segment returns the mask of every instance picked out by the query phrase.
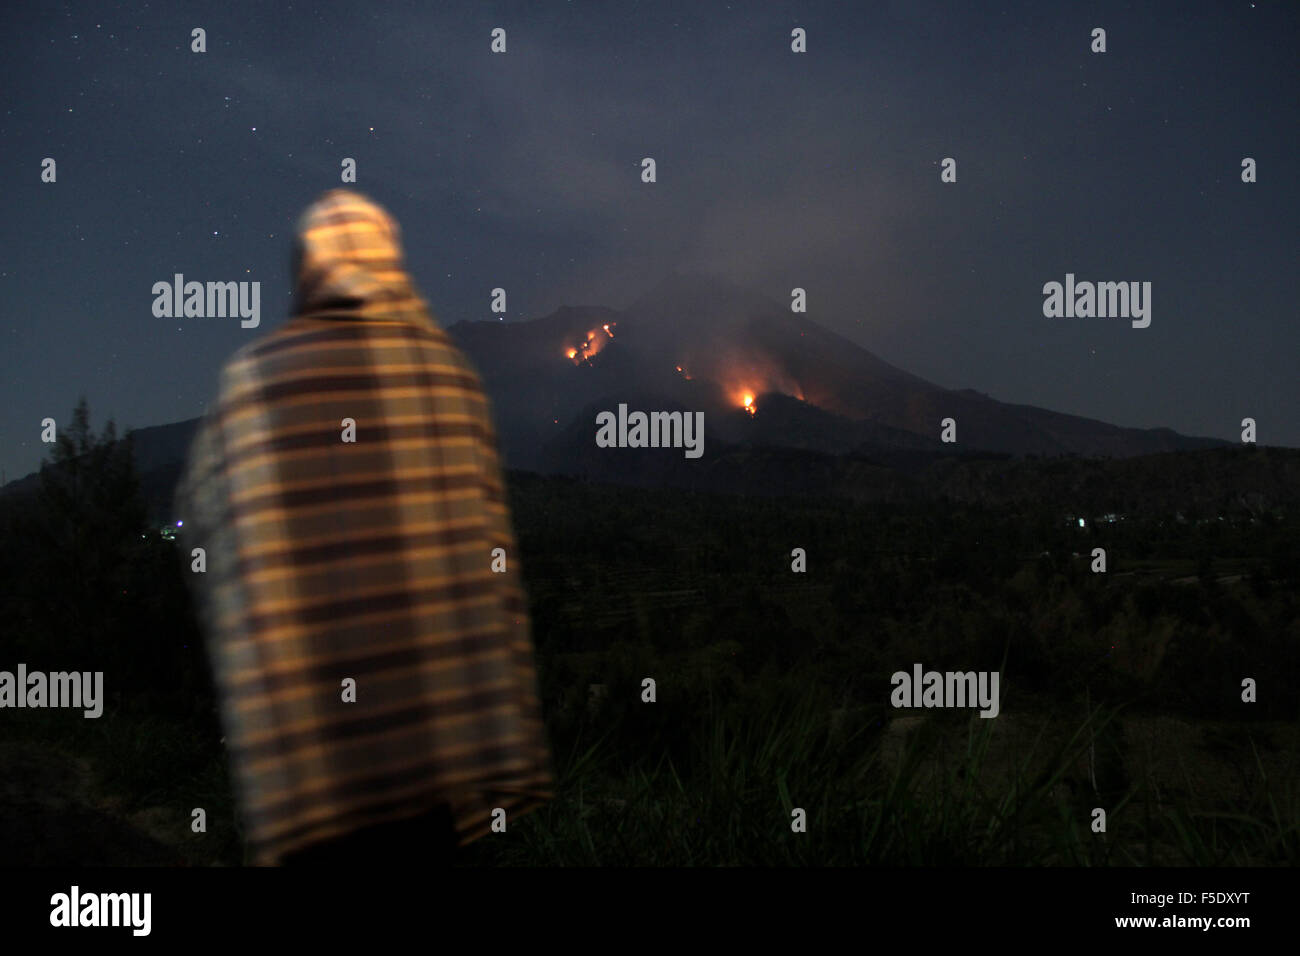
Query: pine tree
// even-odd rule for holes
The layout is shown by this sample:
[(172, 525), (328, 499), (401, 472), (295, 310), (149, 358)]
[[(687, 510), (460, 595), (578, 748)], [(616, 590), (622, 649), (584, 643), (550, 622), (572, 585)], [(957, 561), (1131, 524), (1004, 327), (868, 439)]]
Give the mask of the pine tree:
[[(49, 461), (42, 463), (39, 488), (31, 517), (35, 532), (29, 581), (36, 616), (54, 623), (66, 633), (53, 635), (54, 645), (101, 662), (112, 655), (109, 644), (123, 622), (120, 610), (131, 601), (132, 568), (138, 561), (146, 531), (144, 506), (135, 469), (131, 438), (118, 439), (115, 423), (110, 420), (98, 436), (93, 432), (87, 400), (81, 397), (68, 424), (58, 430)], [(90, 660), (67, 662), (84, 670)]]

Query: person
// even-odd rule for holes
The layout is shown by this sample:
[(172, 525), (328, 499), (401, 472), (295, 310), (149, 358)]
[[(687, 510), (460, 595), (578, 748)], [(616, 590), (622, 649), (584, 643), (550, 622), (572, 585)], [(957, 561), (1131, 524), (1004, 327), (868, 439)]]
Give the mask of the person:
[(363, 863), (416, 852), (436, 861), (550, 800), (552, 777), (536, 684), (533, 643), (490, 408), (477, 373), (433, 319), (405, 269), (398, 225), (386, 211), (358, 192), (329, 190), (299, 220), (294, 251), (295, 309), (285, 325), (239, 350), (222, 368), (217, 398), (199, 426), (177, 493), (186, 557), (203, 622), (251, 861), (257, 865)]

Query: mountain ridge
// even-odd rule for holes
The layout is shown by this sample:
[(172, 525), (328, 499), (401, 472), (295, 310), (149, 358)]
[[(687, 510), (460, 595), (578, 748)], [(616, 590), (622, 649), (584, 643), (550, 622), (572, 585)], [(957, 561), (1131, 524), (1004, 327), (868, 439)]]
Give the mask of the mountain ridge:
[[(591, 409), (615, 409), (620, 402), (647, 411), (674, 407), (705, 412), (707, 449), (756, 446), (902, 462), (973, 453), (1018, 457), (1061, 455), (1123, 457), (1230, 446), (1223, 440), (1183, 435), (1169, 428), (1138, 429), (1031, 405), (1002, 401), (974, 389), (947, 389), (897, 367), (844, 336), (756, 291), (697, 272), (678, 272), (660, 280), (625, 307), (563, 305), (545, 316), (518, 322), (458, 321), (445, 329), (479, 371), (490, 400), (506, 466), (548, 472), (569, 471), (566, 462), (585, 461), (584, 474), (602, 477), (593, 461), (615, 462), (607, 455), (593, 457), (595, 425)], [(134, 429), (138, 467), (145, 480), (183, 460), (198, 419)], [(957, 444), (939, 442), (942, 419), (956, 420)], [(7, 491), (33, 487), (37, 472), (4, 486)]]

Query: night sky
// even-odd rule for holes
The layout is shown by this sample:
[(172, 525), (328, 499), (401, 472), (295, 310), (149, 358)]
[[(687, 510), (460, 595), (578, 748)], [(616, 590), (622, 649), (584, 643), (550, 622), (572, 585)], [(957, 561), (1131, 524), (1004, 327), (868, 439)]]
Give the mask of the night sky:
[[(1300, 446), (1297, 81), (1300, 4), (1002, 4), (903, 0), (893, 3), (645, 3), (33, 4), (1, 14), (0, 167), (12, 188), (0, 237), (0, 463), (10, 481), (38, 467), (42, 417), (65, 423), (79, 393), (87, 395), (95, 424), (143, 427), (197, 416), (213, 396), (218, 367), (235, 349), (281, 324), (290, 300), (290, 229), (305, 205), (339, 182), (341, 159), (358, 160), (357, 188), (382, 203), (401, 221), (411, 272), (439, 321), (491, 320), (490, 289), (507, 288), (510, 321), (543, 316), (562, 304), (625, 306), (672, 270), (708, 271), (787, 302), (792, 286), (808, 289), (810, 318), (854, 339), (884, 359), (939, 384), (1114, 422), (1238, 440), (1242, 417), (1258, 418), (1260, 443)], [(1126, 319), (1044, 318), (1042, 285), (1070, 272), (1079, 279), (1152, 281), (1152, 326), (1134, 330)], [(151, 286), (179, 272), (196, 281), (261, 281), (261, 327), (244, 330), (237, 318), (155, 319)], [(659, 182), (642, 184), (640, 160), (655, 157)], [(1258, 183), (1241, 183), (1242, 157), (1258, 161)], [(1093, 27), (1106, 29), (1108, 53), (1089, 52)], [(792, 28), (807, 29), (808, 53), (791, 53)], [(957, 183), (940, 183), (940, 161), (957, 159)], [(207, 53), (190, 52), (192, 27), (206, 29)], [(492, 28), (507, 30), (507, 53), (490, 52)], [(41, 182), (43, 158), (57, 160), (57, 183)]]

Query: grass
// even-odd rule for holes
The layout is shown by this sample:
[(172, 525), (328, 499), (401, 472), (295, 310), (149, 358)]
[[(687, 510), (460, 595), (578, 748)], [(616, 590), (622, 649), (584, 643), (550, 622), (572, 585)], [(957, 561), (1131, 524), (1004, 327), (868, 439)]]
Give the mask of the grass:
[[(1300, 802), (1291, 779), (1281, 786), (1262, 772), (1248, 812), (1219, 811), (1166, 802), (1157, 808), (1150, 787), (1140, 782), (1112, 792), (1095, 793), (1076, 770), (1086, 752), (1115, 727), (1121, 707), (1096, 708), (1065, 738), (1047, 745), (1054, 723), (1044, 719), (1029, 750), (1010, 762), (994, 755), (998, 721), (942, 716), (906, 743), (897, 762), (889, 760), (870, 724), (836, 735), (823, 713), (803, 701), (745, 717), (714, 711), (700, 722), (686, 760), (630, 758), (612, 730), (588, 742), (576, 741), (559, 760), (557, 800), (517, 822), (504, 838), (488, 837), (465, 849), (465, 865), (602, 866), (936, 866), (1283, 865), (1300, 860)], [(1106, 810), (1106, 832), (1093, 830), (1093, 807)], [(795, 808), (806, 813), (806, 833), (791, 830)]]
[[(584, 717), (556, 740), (557, 799), (512, 823), (505, 836), (487, 836), (462, 850), (461, 866), (1190, 866), (1294, 865), (1300, 858), (1300, 799), (1294, 774), (1272, 774), (1248, 734), (1254, 770), (1233, 806), (1196, 798), (1201, 763), (1179, 754), (1185, 786), (1175, 794), (1169, 783), (1079, 768), (1107, 768), (1107, 748), (1123, 746), (1122, 706), (1097, 706), (1070, 725), (1054, 714), (983, 720), (966, 712), (930, 711), (915, 732), (899, 738), (887, 723), (895, 712), (831, 715), (822, 696), (788, 691), (737, 696), (723, 704), (710, 695), (705, 709), (671, 745), (654, 745), (664, 724), (644, 725), (645, 709)], [(105, 719), (70, 721), (48, 711), (14, 711), (13, 737), (39, 741), (51, 761), (88, 761), (95, 804), (128, 823), (149, 815), (151, 834), (192, 865), (241, 864), (243, 855), (223, 749), (201, 728), (152, 716), (105, 713)], [(193, 807), (207, 810), (208, 833), (193, 834), (188, 825)], [(1106, 810), (1106, 832), (1093, 832), (1093, 807)], [(1279, 765), (1295, 767), (1293, 753)], [(791, 828), (801, 815), (805, 829)]]
[[(98, 719), (68, 719), (67, 714), (48, 710), (14, 710), (6, 741), (36, 745), (48, 764), (84, 767), (86, 805), (109, 816), (122, 831), (137, 830), (173, 850), (172, 859), (192, 865), (241, 865), (244, 855), (224, 749), (208, 729), (180, 720), (145, 714), (105, 713)], [(101, 858), (97, 833), (81, 834), (88, 862), (113, 865), (115, 860)], [(207, 831), (197, 834), (190, 828), (195, 807), (205, 810)], [(42, 783), (32, 780), (30, 798), (44, 798)]]

